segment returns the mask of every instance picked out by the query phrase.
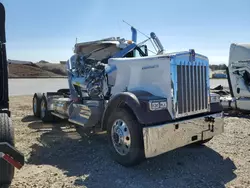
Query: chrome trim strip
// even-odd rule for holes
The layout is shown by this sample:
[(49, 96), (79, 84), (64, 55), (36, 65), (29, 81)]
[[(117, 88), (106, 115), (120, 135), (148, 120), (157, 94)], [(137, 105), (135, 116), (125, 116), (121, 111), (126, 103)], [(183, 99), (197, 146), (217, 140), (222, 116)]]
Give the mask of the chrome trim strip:
[[(180, 62), (181, 67), (180, 68), (182, 77), (181, 75), (181, 83), (182, 83), (181, 87), (184, 88), (184, 84), (183, 75), (184, 75), (183, 66), (182, 62)], [(179, 91), (181, 89), (181, 97), (182, 101), (181, 105), (183, 105), (182, 108), (182, 113), (184, 113), (184, 94), (183, 90), (184, 89), (178, 88)]]
[(199, 68), (198, 66), (199, 72), (199, 89), (200, 93), (199, 98), (199, 110), (202, 110), (202, 102), (203, 98), (202, 91), (202, 77), (201, 73), (202, 63), (199, 63)]
[(74, 124), (81, 125), (79, 126), (83, 126), (85, 125), (77, 121), (70, 119), (68, 119), (68, 121)]
[(188, 82), (187, 78), (188, 80), (187, 76), (188, 68), (187, 70), (188, 64), (187, 66), (185, 61), (184, 63), (185, 77), (185, 83), (184, 81), (185, 87), (185, 96), (186, 102), (185, 100), (186, 106), (185, 112), (188, 112), (189, 111), (188, 108), (189, 110), (188, 105), (188, 99), (189, 101), (188, 97), (188, 93), (187, 82)]
[(196, 83), (195, 81), (196, 85), (195, 88), (196, 86), (195, 92), (196, 90), (196, 100), (195, 98), (196, 102), (196, 110), (194, 111), (198, 111), (199, 109), (199, 97), (198, 82), (198, 77), (199, 79), (198, 74), (198, 62), (196, 62), (196, 66), (195, 67), (196, 73), (195, 77)]
[(202, 72), (202, 93), (203, 97), (202, 104), (204, 110), (206, 108), (205, 103), (205, 96), (206, 98), (204, 90), (206, 85), (205, 84), (204, 79), (205, 81), (204, 67), (205, 67), (204, 64), (203, 62), (201, 70)]
[(188, 80), (189, 80), (188, 84), (189, 82), (188, 87), (190, 88), (189, 91), (189, 108), (191, 112), (192, 110), (192, 95), (191, 91), (192, 93), (191, 82), (191, 71), (192, 67), (191, 66), (193, 65), (189, 65), (188, 68), (189, 76)]
[(195, 84), (194, 77), (195, 79), (194, 72), (194, 65), (195, 67), (194, 63), (192, 66), (191, 64), (192, 72), (192, 107), (191, 111), (195, 111)]

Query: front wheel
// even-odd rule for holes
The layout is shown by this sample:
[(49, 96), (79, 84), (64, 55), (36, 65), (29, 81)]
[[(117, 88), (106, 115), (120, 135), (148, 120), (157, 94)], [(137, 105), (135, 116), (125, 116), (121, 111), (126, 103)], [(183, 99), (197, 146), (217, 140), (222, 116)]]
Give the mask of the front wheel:
[(109, 118), (107, 128), (110, 151), (112, 156), (115, 161), (122, 165), (127, 167), (136, 165), (143, 161), (145, 159), (144, 152), (142, 132), (142, 127), (134, 116), (126, 110), (124, 109), (116, 109), (111, 115)]

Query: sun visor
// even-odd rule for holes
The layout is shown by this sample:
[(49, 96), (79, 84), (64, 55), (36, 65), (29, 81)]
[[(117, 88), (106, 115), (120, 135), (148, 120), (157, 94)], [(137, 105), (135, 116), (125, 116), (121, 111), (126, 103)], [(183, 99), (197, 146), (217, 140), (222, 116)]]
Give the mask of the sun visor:
[(0, 39), (1, 43), (5, 43), (6, 42), (5, 29), (5, 9), (2, 3), (0, 3)]

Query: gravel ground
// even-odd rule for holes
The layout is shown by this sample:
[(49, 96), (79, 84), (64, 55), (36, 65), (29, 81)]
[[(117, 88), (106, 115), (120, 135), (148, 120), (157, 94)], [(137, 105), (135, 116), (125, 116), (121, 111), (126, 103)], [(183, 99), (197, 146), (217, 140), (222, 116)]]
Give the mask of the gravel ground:
[(94, 187), (111, 188), (115, 187), (122, 188), (141, 188), (166, 187), (170, 188), (185, 187), (189, 187), (193, 188), (200, 187), (204, 188), (211, 187), (216, 187), (220, 188), (225, 187), (250, 187), (250, 117), (227, 116), (225, 119), (226, 124), (224, 133), (216, 137), (204, 146), (200, 147), (190, 146), (178, 149), (146, 161), (140, 165), (132, 168), (125, 168), (113, 162), (108, 153), (105, 134), (99, 134), (94, 136), (81, 138), (75, 131), (73, 127), (66, 123), (54, 124), (43, 124), (32, 116), (31, 104), (32, 98), (31, 96), (10, 97), (10, 102), (12, 114), (12, 120), (15, 127), (16, 147), (25, 154), (26, 164), (21, 170), (17, 170), (11, 187), (15, 188), (38, 187), (58, 188), (63, 187)]

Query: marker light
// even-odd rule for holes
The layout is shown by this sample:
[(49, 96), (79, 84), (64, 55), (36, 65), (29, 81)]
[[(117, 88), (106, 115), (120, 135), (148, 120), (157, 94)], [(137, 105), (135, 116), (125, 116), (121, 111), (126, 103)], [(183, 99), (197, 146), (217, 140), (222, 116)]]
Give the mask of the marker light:
[(156, 100), (152, 101), (149, 101), (149, 109), (152, 111), (162, 110), (167, 109), (167, 101), (165, 100)]
[(128, 44), (132, 44), (134, 42), (132, 40), (128, 40), (127, 43)]

